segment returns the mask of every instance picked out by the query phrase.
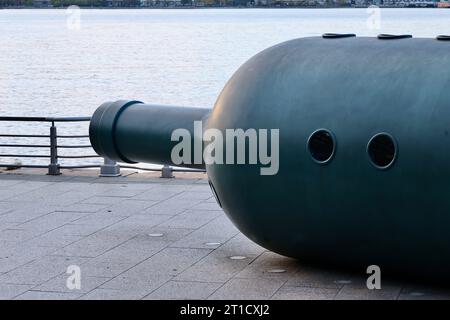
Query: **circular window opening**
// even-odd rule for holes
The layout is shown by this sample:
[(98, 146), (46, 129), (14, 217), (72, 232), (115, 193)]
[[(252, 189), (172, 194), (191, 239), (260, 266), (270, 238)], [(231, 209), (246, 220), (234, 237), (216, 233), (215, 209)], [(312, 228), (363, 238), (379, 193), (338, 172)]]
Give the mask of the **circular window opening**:
[(371, 161), (374, 166), (380, 169), (385, 169), (390, 167), (394, 163), (397, 153), (397, 146), (395, 141), (392, 136), (386, 133), (379, 133), (372, 137), (367, 146), (367, 151)]
[(335, 148), (335, 140), (333, 134), (329, 131), (325, 129), (319, 129), (311, 134), (308, 140), (308, 149), (314, 161), (321, 164), (325, 164), (331, 160), (334, 154)]

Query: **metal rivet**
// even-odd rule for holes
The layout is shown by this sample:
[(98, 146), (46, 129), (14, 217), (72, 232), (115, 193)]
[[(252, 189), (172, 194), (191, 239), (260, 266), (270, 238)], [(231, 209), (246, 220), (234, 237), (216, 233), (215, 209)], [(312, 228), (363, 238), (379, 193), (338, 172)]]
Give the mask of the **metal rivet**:
[(438, 35), (436, 39), (440, 41), (450, 41), (450, 36), (448, 35)]
[(412, 35), (404, 34), (400, 35), (386, 34), (379, 34), (377, 37), (378, 39), (383, 40), (388, 40), (403, 39), (410, 38), (414, 37)]
[(349, 34), (331, 33), (326, 33), (321, 36), (326, 39), (341, 38), (356, 37), (356, 34)]

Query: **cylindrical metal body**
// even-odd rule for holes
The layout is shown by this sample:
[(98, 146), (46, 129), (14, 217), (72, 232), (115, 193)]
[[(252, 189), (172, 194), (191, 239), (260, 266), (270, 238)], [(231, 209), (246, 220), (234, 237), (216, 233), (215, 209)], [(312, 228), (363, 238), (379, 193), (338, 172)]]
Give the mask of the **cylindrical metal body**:
[[(211, 109), (143, 104), (137, 101), (117, 101), (105, 103), (97, 109), (92, 118), (89, 131), (92, 146), (98, 154), (117, 161), (130, 163), (143, 162), (158, 164), (172, 164), (171, 153), (173, 146), (177, 144), (178, 140), (171, 141), (171, 135), (177, 129), (189, 130), (192, 147), (196, 143), (201, 145), (201, 135), (196, 137), (194, 133), (194, 121), (202, 121), (210, 113)], [(186, 163), (179, 166), (195, 168), (204, 168), (203, 162), (197, 163), (192, 159), (190, 164)]]
[[(218, 129), (225, 137), (227, 129), (279, 130), (279, 170), (274, 175), (261, 175), (260, 164), (207, 164), (206, 168), (214, 191), (224, 210), (237, 227), (251, 239), (266, 248), (291, 257), (362, 270), (373, 263), (380, 266), (382, 271), (450, 281), (450, 124), (450, 42), (433, 39), (347, 38), (321, 38), (315, 37), (288, 41), (265, 50), (246, 62), (226, 84), (205, 124), (205, 129)], [(192, 121), (202, 116), (205, 110), (175, 108), (171, 110), (158, 107), (154, 117), (150, 106), (134, 104), (117, 115), (117, 123), (113, 129), (98, 130), (99, 119), (94, 115), (91, 133), (96, 151), (115, 149), (100, 154), (112, 154), (112, 159), (165, 163), (174, 143), (170, 139), (170, 131), (176, 127), (192, 127)], [(328, 151), (323, 144), (328, 140), (333, 141), (333, 149), (328, 159), (322, 157)], [(109, 139), (110, 148), (99, 146)], [(313, 142), (319, 146), (317, 150), (310, 146)], [(317, 138), (316, 132), (326, 132)]]
[[(278, 174), (271, 176), (261, 176), (258, 166), (237, 166), (215, 165), (207, 166), (207, 171), (225, 211), (240, 230), (250, 238), (264, 247), (284, 255), (362, 270), (370, 264), (380, 265), (381, 270), (416, 276), (450, 278), (450, 157), (450, 70), (450, 42), (431, 39), (410, 39), (382, 40), (375, 38), (345, 38), (327, 39), (315, 37), (288, 41), (261, 52), (244, 64), (231, 78), (220, 95), (207, 126), (224, 130), (228, 128), (278, 128), (280, 132), (279, 154), (280, 166)], [(397, 143), (397, 156), (391, 167), (381, 170), (373, 166), (366, 151), (369, 141), (375, 134), (388, 132)], [(335, 137), (334, 157), (326, 165), (313, 161), (307, 146), (308, 137), (320, 127), (329, 130)]]

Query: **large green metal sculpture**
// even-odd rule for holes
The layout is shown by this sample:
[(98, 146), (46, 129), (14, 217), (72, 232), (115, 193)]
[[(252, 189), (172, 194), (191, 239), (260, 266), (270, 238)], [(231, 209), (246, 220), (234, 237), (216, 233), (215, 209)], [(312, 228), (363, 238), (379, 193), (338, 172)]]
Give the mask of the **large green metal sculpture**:
[(279, 129), (279, 168), (275, 174), (261, 175), (261, 165), (239, 164), (195, 163), (194, 154), (188, 167), (205, 167), (213, 190), (222, 208), (237, 227), (252, 240), (266, 248), (281, 254), (306, 260), (357, 269), (376, 264), (383, 270), (417, 277), (450, 280), (450, 70), (450, 43), (447, 37), (428, 39), (382, 35), (377, 38), (360, 38), (349, 35), (326, 34), (322, 37), (303, 38), (282, 43), (261, 52), (240, 67), (225, 86), (212, 110), (193, 108), (148, 105), (133, 101), (119, 101), (102, 105), (93, 115), (90, 131), (92, 145), (99, 154), (119, 161), (173, 164), (171, 153), (178, 141), (171, 141), (173, 131), (182, 127), (192, 133), (192, 147), (202, 140), (195, 131), (194, 121), (202, 120), (203, 130), (214, 128), (225, 134), (226, 129)]

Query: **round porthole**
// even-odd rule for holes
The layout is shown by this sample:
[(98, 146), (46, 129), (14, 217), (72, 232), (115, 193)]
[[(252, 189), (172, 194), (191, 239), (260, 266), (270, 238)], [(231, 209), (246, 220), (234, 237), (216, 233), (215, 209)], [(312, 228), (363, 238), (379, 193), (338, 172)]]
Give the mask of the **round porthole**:
[(334, 154), (335, 150), (335, 145), (336, 145), (334, 136), (329, 130), (323, 129), (319, 129), (312, 133), (308, 140), (307, 145), (309, 151), (313, 160), (320, 164), (324, 164), (329, 162), (332, 158)]
[(210, 180), (208, 180), (208, 182), (214, 197), (216, 200), (220, 208), (222, 208), (222, 207), (221, 203), (214, 186)]
[(390, 134), (386, 133), (378, 133), (370, 139), (369, 144), (368, 142), (367, 150), (370, 160), (375, 167), (381, 169), (386, 169), (392, 166), (396, 158), (397, 154), (397, 145), (394, 139)]

